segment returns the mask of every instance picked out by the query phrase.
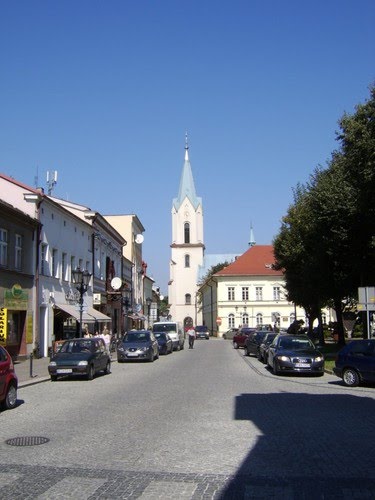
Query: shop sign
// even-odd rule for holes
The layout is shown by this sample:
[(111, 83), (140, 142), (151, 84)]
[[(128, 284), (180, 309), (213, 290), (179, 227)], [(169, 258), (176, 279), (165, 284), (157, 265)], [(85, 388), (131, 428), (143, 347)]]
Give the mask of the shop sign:
[(4, 297), (4, 304), (8, 309), (19, 310), (26, 310), (28, 307), (28, 292), (25, 292), (19, 284), (15, 284), (11, 289), (5, 290)]
[(0, 345), (6, 345), (7, 337), (7, 309), (5, 308), (0, 308)]

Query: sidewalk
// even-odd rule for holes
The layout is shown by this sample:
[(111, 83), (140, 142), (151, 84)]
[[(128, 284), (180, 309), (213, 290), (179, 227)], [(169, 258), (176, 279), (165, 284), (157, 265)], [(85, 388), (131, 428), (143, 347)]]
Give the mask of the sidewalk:
[(18, 378), (19, 388), (35, 384), (41, 382), (50, 380), (48, 369), (49, 359), (48, 357), (40, 358), (33, 358), (31, 361), (29, 357), (25, 360), (19, 360), (14, 362), (14, 366), (16, 374)]

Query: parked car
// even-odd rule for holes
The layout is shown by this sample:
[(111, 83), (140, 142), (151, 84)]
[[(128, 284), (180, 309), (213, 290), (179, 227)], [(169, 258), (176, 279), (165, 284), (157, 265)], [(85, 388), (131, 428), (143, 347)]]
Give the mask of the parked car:
[(56, 381), (59, 376), (72, 376), (81, 375), (85, 376), (88, 380), (92, 380), (97, 373), (101, 371), (108, 375), (111, 370), (111, 361), (110, 356), (103, 339), (99, 337), (81, 338), (70, 339), (63, 342), (58, 351), (53, 356), (48, 366), (48, 370), (50, 375), (51, 381)]
[(245, 356), (250, 356), (251, 354), (257, 356), (258, 358), (259, 354), (259, 351), (260, 345), (267, 333), (267, 331), (256, 331), (254, 332), (250, 332), (246, 339), (244, 348), (245, 354)]
[(171, 338), (173, 342), (173, 349), (177, 351), (184, 349), (185, 333), (182, 327), (180, 322), (172, 321), (163, 321), (159, 322), (154, 322), (152, 329), (153, 333), (159, 332), (163, 332), (168, 333)]
[(367, 339), (363, 340), (354, 340), (350, 342), (338, 352), (335, 361), (335, 367), (332, 369), (336, 376), (342, 378), (345, 385), (353, 387), (365, 382), (375, 382), (375, 339)]
[(233, 340), (233, 347), (236, 349), (240, 348), (244, 348), (245, 346), (246, 341), (249, 334), (255, 331), (255, 328), (243, 327), (234, 335)]
[(203, 325), (200, 325), (195, 327), (196, 337), (196, 339), (205, 339), (209, 340), (209, 331), (207, 326)]
[(305, 335), (283, 334), (278, 334), (269, 347), (267, 364), (271, 367), (275, 375), (286, 373), (302, 373), (324, 375), (324, 356), (315, 346), (311, 340)]
[(147, 360), (151, 362), (159, 358), (159, 348), (157, 339), (155, 337), (154, 333), (148, 330), (131, 330), (125, 334), (117, 347), (117, 359), (119, 363), (130, 360)]
[(276, 332), (266, 332), (266, 334), (261, 342), (260, 346), (259, 347), (258, 359), (262, 362), (266, 364), (267, 363), (268, 353), (268, 349), (270, 345), (273, 341), (277, 334)]
[(239, 329), (237, 328), (230, 328), (230, 329), (223, 333), (223, 334), (222, 338), (228, 340), (233, 340), (234, 335), (236, 335), (238, 333)]
[(159, 354), (165, 354), (172, 353), (173, 351), (173, 342), (170, 336), (166, 333), (160, 332), (156, 332), (154, 335), (158, 343), (159, 350)]
[(0, 346), (0, 403), (3, 409), (11, 409), (15, 407), (17, 402), (17, 397), (18, 379), (15, 372), (13, 362), (11, 357), (7, 350), (4, 347)]

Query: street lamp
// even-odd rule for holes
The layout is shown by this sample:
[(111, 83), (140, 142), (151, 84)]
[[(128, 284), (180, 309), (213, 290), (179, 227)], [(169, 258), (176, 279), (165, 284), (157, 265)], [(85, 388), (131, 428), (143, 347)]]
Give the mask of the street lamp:
[(150, 309), (152, 301), (152, 300), (149, 296), (146, 300), (148, 311), (148, 328), (150, 328)]
[(82, 337), (82, 325), (83, 305), (84, 301), (83, 300), (83, 296), (86, 292), (91, 278), (91, 274), (87, 270), (83, 271), (78, 267), (72, 271), (72, 278), (77, 290), (79, 291), (80, 297), (78, 302), (79, 304), (80, 323), (79, 332), (79, 337)]
[(128, 330), (128, 312), (130, 303), (129, 292), (127, 290), (123, 292), (122, 303), (124, 307), (125, 311), (125, 334)]

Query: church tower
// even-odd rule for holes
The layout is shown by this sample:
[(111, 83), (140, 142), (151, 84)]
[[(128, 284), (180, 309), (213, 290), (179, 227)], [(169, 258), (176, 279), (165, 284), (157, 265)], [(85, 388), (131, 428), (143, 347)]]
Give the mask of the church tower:
[(198, 311), (196, 299), (199, 266), (203, 265), (204, 252), (202, 199), (196, 195), (195, 187), (189, 157), (189, 149), (186, 135), (185, 150), (185, 158), (180, 183), (178, 197), (173, 199), (172, 210), (172, 236), (170, 270), (170, 277), (168, 289), (168, 298), (170, 306), (170, 314), (172, 320), (181, 322), (183, 326), (202, 324), (201, 315)]

